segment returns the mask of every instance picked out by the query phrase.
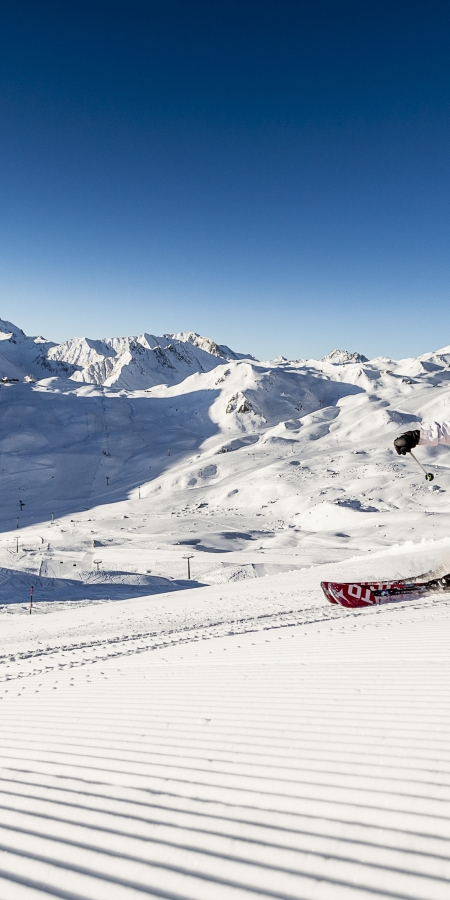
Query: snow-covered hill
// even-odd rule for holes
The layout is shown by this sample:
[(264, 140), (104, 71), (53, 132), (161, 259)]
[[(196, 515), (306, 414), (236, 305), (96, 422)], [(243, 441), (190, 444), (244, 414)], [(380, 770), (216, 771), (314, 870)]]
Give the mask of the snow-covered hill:
[[(41, 599), (117, 596), (164, 589), (169, 577), (175, 587), (186, 587), (185, 548), (194, 548), (193, 575), (204, 584), (253, 578), (290, 568), (338, 560), (403, 541), (443, 536), (449, 529), (450, 454), (446, 448), (420, 449), (421, 460), (433, 465), (437, 480), (429, 486), (411, 461), (396, 457), (391, 443), (397, 434), (423, 420), (448, 418), (450, 410), (450, 347), (412, 359), (394, 361), (385, 357), (367, 361), (359, 354), (336, 351), (322, 360), (257, 362), (188, 332), (159, 339), (148, 335), (99, 341), (78, 338), (60, 345), (28, 336), (9, 322), (1, 321), (0, 359), (6, 381), (0, 388), (0, 474), (2, 482), (0, 561), (0, 599), (15, 600), (32, 580)], [(103, 574), (95, 572), (98, 555)]]

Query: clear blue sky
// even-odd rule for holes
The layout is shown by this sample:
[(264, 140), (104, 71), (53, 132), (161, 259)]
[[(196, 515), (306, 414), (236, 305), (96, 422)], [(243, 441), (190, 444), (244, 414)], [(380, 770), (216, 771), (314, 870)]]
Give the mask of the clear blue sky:
[(335, 346), (374, 355), (411, 356), (450, 343), (450, 49), (450, 3), (446, 0), (94, 0), (4, 1), (0, 10), (0, 316), (13, 320), (28, 333), (41, 333), (56, 341), (69, 337), (194, 330), (258, 356), (319, 357)]

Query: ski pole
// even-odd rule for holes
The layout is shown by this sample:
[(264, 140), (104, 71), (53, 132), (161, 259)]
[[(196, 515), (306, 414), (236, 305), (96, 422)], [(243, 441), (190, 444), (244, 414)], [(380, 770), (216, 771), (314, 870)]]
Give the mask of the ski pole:
[(409, 450), (410, 454), (417, 464), (425, 474), (425, 479), (430, 482), (434, 480), (434, 476), (431, 472), (427, 472), (425, 468), (424, 467), (413, 453), (414, 452), (410, 451)]

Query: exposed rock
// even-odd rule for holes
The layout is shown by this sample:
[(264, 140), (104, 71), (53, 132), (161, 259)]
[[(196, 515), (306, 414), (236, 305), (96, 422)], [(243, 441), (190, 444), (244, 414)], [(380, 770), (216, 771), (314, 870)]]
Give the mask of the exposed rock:
[(327, 362), (336, 365), (344, 365), (354, 363), (361, 363), (368, 362), (368, 359), (363, 355), (356, 352), (352, 353), (346, 350), (342, 350), (335, 349), (319, 360), (322, 362)]

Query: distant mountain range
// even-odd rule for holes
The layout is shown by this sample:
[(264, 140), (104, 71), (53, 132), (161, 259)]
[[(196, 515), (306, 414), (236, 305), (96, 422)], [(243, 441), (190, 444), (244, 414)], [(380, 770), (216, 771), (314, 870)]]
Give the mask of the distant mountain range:
[[(395, 457), (392, 441), (401, 431), (448, 417), (450, 398), (450, 347), (399, 361), (383, 356), (368, 361), (360, 354), (337, 349), (321, 359), (297, 360), (277, 359), (261, 362), (192, 332), (94, 340), (78, 337), (60, 344), (28, 335), (9, 321), (0, 320), (0, 430), (1, 482), (0, 531), (15, 533), (19, 516), (21, 528), (49, 524), (53, 515), (69, 515), (69, 529), (78, 525), (72, 515), (106, 505), (111, 524), (98, 526), (121, 544), (130, 536), (128, 501), (142, 499), (139, 516), (162, 517), (156, 529), (165, 535), (163, 542), (177, 549), (195, 539), (198, 553), (232, 552), (255, 540), (262, 551), (271, 548), (278, 566), (279, 552), (296, 547), (304, 560), (329, 559), (330, 546), (338, 560), (343, 546), (351, 553), (397, 541), (399, 533), (433, 534), (439, 509), (448, 535), (448, 460), (437, 469), (441, 447), (429, 451), (437, 482), (428, 486), (417, 466)], [(49, 578), (81, 567), (81, 556), (64, 563), (59, 548), (73, 546), (74, 537), (64, 528), (51, 534), (38, 531), (22, 558), (12, 544), (0, 546), (0, 606), (9, 589), (8, 570), (29, 566), (34, 579), (39, 572)], [(91, 525), (79, 546), (86, 568), (91, 572), (95, 526)], [(150, 558), (161, 561), (159, 551), (156, 536)], [(314, 543), (313, 557), (306, 556)]]
[(192, 332), (184, 332), (159, 336), (145, 333), (139, 336), (124, 337), (96, 340), (85, 338), (73, 338), (58, 345), (41, 337), (29, 337), (13, 323), (0, 318), (0, 378), (37, 380), (54, 375), (67, 377), (73, 380), (127, 390), (145, 389), (160, 384), (175, 385), (194, 373), (211, 371), (221, 362), (246, 358), (255, 359), (249, 355), (237, 353), (226, 346), (217, 344), (212, 340)]
[(423, 374), (431, 376), (449, 368), (450, 360), (450, 346), (412, 358), (396, 361), (388, 357), (380, 357), (370, 360), (360, 353), (335, 349), (319, 360), (288, 360), (281, 356), (261, 364), (250, 354), (240, 353), (194, 332), (180, 332), (158, 336), (146, 333), (139, 336), (117, 337), (96, 340), (78, 336), (58, 344), (41, 337), (27, 336), (24, 331), (9, 321), (0, 319), (0, 380), (37, 381), (54, 376), (67, 378), (72, 381), (103, 386), (116, 390), (132, 391), (149, 389), (161, 385), (173, 386), (181, 383), (190, 376), (209, 373), (223, 364), (244, 361), (271, 371), (295, 368), (298, 374), (306, 375), (311, 369), (322, 374), (328, 373), (327, 379), (352, 382), (361, 386), (361, 379), (369, 384), (385, 373), (408, 378), (414, 378)]

